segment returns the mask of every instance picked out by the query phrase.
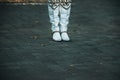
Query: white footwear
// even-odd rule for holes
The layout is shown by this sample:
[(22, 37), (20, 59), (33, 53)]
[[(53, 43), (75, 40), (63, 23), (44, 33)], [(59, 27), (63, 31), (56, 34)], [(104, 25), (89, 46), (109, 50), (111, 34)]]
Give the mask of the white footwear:
[(67, 4), (65, 5), (61, 3), (60, 10), (60, 25), (61, 37), (63, 41), (70, 41), (70, 39), (67, 33), (68, 27), (67, 28), (69, 21), (70, 13), (71, 7), (71, 3), (68, 3), (68, 6)]
[[(58, 3), (55, 3), (54, 6), (51, 2), (48, 6), (48, 9), (50, 21), (51, 25), (52, 23), (51, 28), (52, 32), (57, 31), (59, 31), (59, 24), (58, 26), (59, 22), (59, 19), (60, 21), (59, 16), (59, 8)], [(54, 9), (54, 7), (55, 7), (55, 8)]]
[[(68, 30), (69, 19), (70, 15), (71, 7), (71, 3), (66, 3), (68, 4), (61, 3), (60, 10), (60, 31), (63, 32)], [(70, 0), (65, 0), (68, 1)]]
[(59, 32), (54, 32), (53, 35), (53, 40), (56, 41), (61, 41), (62, 40)]
[(65, 41), (70, 41), (70, 39), (67, 33), (68, 32), (62, 32), (61, 35), (62, 40)]
[[(51, 30), (53, 31), (51, 32), (54, 32), (52, 37), (54, 41), (61, 41), (61, 40), (65, 41), (69, 41), (70, 39), (68, 35), (65, 31), (67, 31), (68, 27), (67, 26), (69, 22), (69, 19), (71, 7), (71, 3), (68, 1), (72, 1), (70, 0), (65, 0), (65, 2), (64, 3), (60, 2), (63, 0), (47, 0), (49, 1), (48, 10), (51, 24), (52, 24)], [(59, 1), (59, 3), (57, 2), (54, 3), (54, 1)], [(61, 34), (60, 36), (60, 34), (60, 32), (63, 32)], [(59, 31), (60, 31), (59, 33), (58, 31)]]

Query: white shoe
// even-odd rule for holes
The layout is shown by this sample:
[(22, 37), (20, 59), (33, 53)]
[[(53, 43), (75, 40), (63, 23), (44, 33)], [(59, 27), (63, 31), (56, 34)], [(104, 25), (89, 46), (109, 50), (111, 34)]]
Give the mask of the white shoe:
[(62, 32), (61, 35), (62, 40), (65, 41), (70, 41), (70, 39), (67, 33), (68, 32)]
[(53, 40), (56, 41), (61, 41), (62, 40), (59, 32), (54, 32), (53, 35)]

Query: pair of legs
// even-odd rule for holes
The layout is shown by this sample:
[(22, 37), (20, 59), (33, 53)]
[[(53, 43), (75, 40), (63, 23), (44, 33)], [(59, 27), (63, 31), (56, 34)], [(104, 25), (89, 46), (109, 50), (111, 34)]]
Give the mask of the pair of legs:
[(53, 40), (58, 41), (64, 40), (65, 41), (69, 41), (70, 39), (67, 33), (69, 20), (70, 13), (71, 7), (71, 0), (49, 0), (49, 3), (48, 8), (50, 20), (51, 24), (52, 24), (51, 29), (53, 33), (53, 38), (52, 36)]

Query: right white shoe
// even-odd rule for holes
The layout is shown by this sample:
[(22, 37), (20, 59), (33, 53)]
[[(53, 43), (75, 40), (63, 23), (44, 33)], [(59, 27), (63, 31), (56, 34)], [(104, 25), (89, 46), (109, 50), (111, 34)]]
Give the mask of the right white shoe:
[(62, 40), (60, 34), (60, 32), (54, 32), (53, 35), (53, 40), (56, 41), (61, 41)]
[(65, 41), (70, 41), (70, 39), (67, 33), (68, 32), (62, 32), (61, 35), (62, 40)]

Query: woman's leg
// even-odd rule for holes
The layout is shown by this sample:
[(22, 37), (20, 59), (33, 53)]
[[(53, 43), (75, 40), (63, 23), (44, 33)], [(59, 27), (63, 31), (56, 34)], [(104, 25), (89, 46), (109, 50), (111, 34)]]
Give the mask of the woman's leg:
[(66, 2), (63, 1), (67, 1), (65, 0), (63, 0), (62, 4), (61, 2), (60, 11), (60, 26), (61, 36), (64, 41), (69, 41), (70, 39), (67, 33), (69, 20), (71, 7), (71, 0), (67, 0), (68, 1)]
[(48, 10), (49, 14), (50, 21), (52, 25), (51, 28), (51, 29), (53, 33), (53, 38), (52, 36), (53, 40), (57, 41), (61, 41), (60, 31), (59, 22), (60, 22), (59, 19), (59, 7), (60, 9), (59, 4), (57, 1), (58, 0), (49, 0)]

